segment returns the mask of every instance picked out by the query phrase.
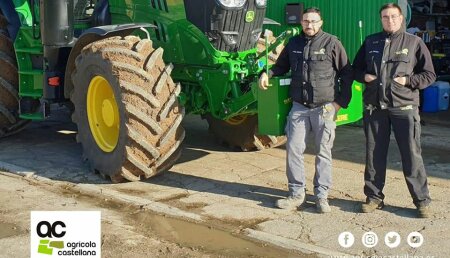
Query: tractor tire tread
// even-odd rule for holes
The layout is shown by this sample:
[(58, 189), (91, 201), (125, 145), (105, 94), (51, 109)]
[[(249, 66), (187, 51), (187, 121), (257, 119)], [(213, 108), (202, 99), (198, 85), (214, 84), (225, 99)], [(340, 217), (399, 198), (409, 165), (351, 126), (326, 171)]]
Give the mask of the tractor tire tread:
[[(128, 36), (124, 38), (116, 37), (100, 40), (87, 45), (77, 59), (76, 68), (72, 77), (75, 86), (82, 79), (89, 62), (97, 62), (101, 66), (100, 70), (110, 69), (106, 75), (113, 74), (115, 78), (106, 77), (114, 90), (119, 110), (121, 122), (119, 137), (124, 133), (123, 139), (119, 138), (118, 144), (113, 151), (121, 154), (123, 162), (110, 169), (105, 169), (109, 164), (96, 164), (96, 156), (91, 154), (90, 148), (98, 149), (94, 140), (85, 140), (94, 137), (83, 135), (91, 132), (84, 130), (80, 133), (80, 128), (88, 128), (87, 120), (77, 109), (80, 105), (80, 101), (86, 94), (75, 88), (71, 98), (75, 105), (75, 112), (72, 119), (79, 127), (79, 139), (88, 159), (99, 173), (108, 175), (113, 182), (120, 182), (124, 180), (135, 181), (154, 176), (170, 168), (175, 162), (181, 150), (180, 146), (185, 134), (180, 121), (184, 115), (183, 109), (176, 100), (172, 104), (172, 96), (178, 92), (178, 85), (173, 82), (170, 76), (171, 66), (166, 66), (162, 60), (161, 49), (153, 49), (151, 41), (133, 36)], [(167, 116), (160, 116), (163, 111)], [(152, 65), (147, 61), (152, 59)]]

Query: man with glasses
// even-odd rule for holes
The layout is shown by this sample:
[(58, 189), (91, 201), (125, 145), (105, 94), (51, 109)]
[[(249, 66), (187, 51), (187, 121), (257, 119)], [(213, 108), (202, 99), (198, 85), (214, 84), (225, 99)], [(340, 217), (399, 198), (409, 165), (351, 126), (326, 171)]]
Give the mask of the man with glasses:
[(302, 26), (302, 33), (290, 39), (288, 43), (281, 53), (274, 66), (270, 69), (269, 74), (262, 73), (259, 82), (259, 87), (263, 90), (267, 89), (269, 77), (282, 75), (290, 71), (292, 79), (289, 89), (289, 94), (293, 101), (293, 105), (288, 117), (286, 128), (287, 142), (287, 174), (289, 193), (288, 198), (277, 200), (276, 207), (284, 209), (297, 209), (305, 200), (305, 189), (306, 185), (305, 178), (304, 155), (308, 133), (312, 132), (314, 136), (316, 156), (315, 163), (315, 173), (313, 182), (316, 208), (320, 214), (332, 211), (328, 203), (328, 193), (331, 186), (331, 179), (332, 159), (331, 150), (334, 142), (336, 123), (335, 124), (336, 114), (341, 107), (347, 107), (351, 97), (351, 87), (353, 79), (353, 73), (345, 50), (340, 42), (336, 37), (320, 30), (323, 24), (319, 8), (309, 8), (304, 11), (301, 22)]
[(393, 130), (401, 155), (404, 176), (410, 193), (417, 210), (417, 217), (429, 217), (429, 205), (431, 201), (427, 183), (427, 177), (421, 154), (420, 136), (421, 128), (418, 110), (419, 102), (419, 89), (423, 89), (433, 83), (436, 77), (433, 67), (430, 53), (423, 41), (417, 36), (407, 33), (401, 28), (404, 21), (401, 8), (396, 4), (390, 3), (382, 6), (380, 12), (383, 32), (378, 33), (368, 36), (359, 50), (353, 63), (356, 80), (366, 84), (364, 92), (364, 127), (366, 139), (366, 162), (364, 179), (365, 181), (364, 192), (367, 197), (361, 208), (362, 212), (367, 213), (383, 208), (384, 204), (383, 188), (385, 184), (387, 156), (390, 139), (391, 129)]

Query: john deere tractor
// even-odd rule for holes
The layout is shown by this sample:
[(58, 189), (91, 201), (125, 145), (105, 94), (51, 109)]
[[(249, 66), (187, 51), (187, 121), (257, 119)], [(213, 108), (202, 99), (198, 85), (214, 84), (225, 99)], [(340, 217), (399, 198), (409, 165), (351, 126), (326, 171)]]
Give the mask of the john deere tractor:
[[(265, 54), (258, 52), (257, 44), (261, 36), (266, 6), (266, 0), (22, 0), (0, 0), (0, 136), (8, 136), (20, 131), (31, 121), (43, 120), (50, 116), (55, 103), (64, 104), (73, 111), (72, 118), (78, 129), (77, 140), (82, 146), (84, 157), (95, 171), (108, 176), (115, 182), (126, 180), (134, 181), (153, 176), (171, 167), (180, 155), (180, 145), (185, 136), (184, 130), (180, 125), (185, 113), (201, 114), (208, 122), (211, 131), (223, 142), (243, 150), (258, 150), (283, 144), (284, 136), (271, 136), (258, 133), (257, 79), (262, 70), (267, 68)], [(284, 41), (280, 38), (268, 51), (274, 49)], [(284, 39), (293, 34), (283, 34)]]

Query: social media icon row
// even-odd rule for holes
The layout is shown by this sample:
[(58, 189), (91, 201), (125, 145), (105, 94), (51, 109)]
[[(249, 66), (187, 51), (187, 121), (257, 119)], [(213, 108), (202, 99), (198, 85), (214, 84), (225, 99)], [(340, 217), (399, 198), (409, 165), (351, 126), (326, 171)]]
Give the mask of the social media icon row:
[[(399, 233), (393, 231), (386, 233), (384, 239), (385, 245), (391, 248), (395, 248), (399, 246), (401, 242), (401, 237)], [(371, 248), (375, 247), (379, 241), (377, 234), (371, 231), (364, 233), (361, 240), (363, 245), (366, 247)], [(342, 232), (338, 237), (338, 241), (341, 246), (345, 248), (348, 248), (354, 245), (355, 239), (354, 235), (350, 232)], [(424, 243), (424, 239), (421, 233), (417, 232), (411, 232), (407, 238), (407, 242), (410, 247), (415, 248), (419, 247)]]

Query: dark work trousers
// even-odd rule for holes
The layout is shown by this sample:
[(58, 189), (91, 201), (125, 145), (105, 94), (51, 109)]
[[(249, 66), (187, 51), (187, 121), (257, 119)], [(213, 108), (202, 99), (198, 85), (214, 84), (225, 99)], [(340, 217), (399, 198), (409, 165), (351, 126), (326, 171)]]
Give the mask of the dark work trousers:
[(388, 146), (389, 148), (391, 129), (392, 129), (400, 151), (402, 161), (403, 173), (410, 193), (416, 206), (428, 205), (431, 201), (427, 183), (427, 177), (421, 154), (420, 136), (421, 132), (420, 118), (417, 107), (409, 106), (400, 108), (392, 108), (384, 110), (365, 110), (364, 115), (364, 128), (366, 139), (366, 164), (364, 177), (365, 181), (364, 192), (368, 199), (376, 201), (380, 201), (384, 199), (383, 189), (385, 184), (387, 162)]

